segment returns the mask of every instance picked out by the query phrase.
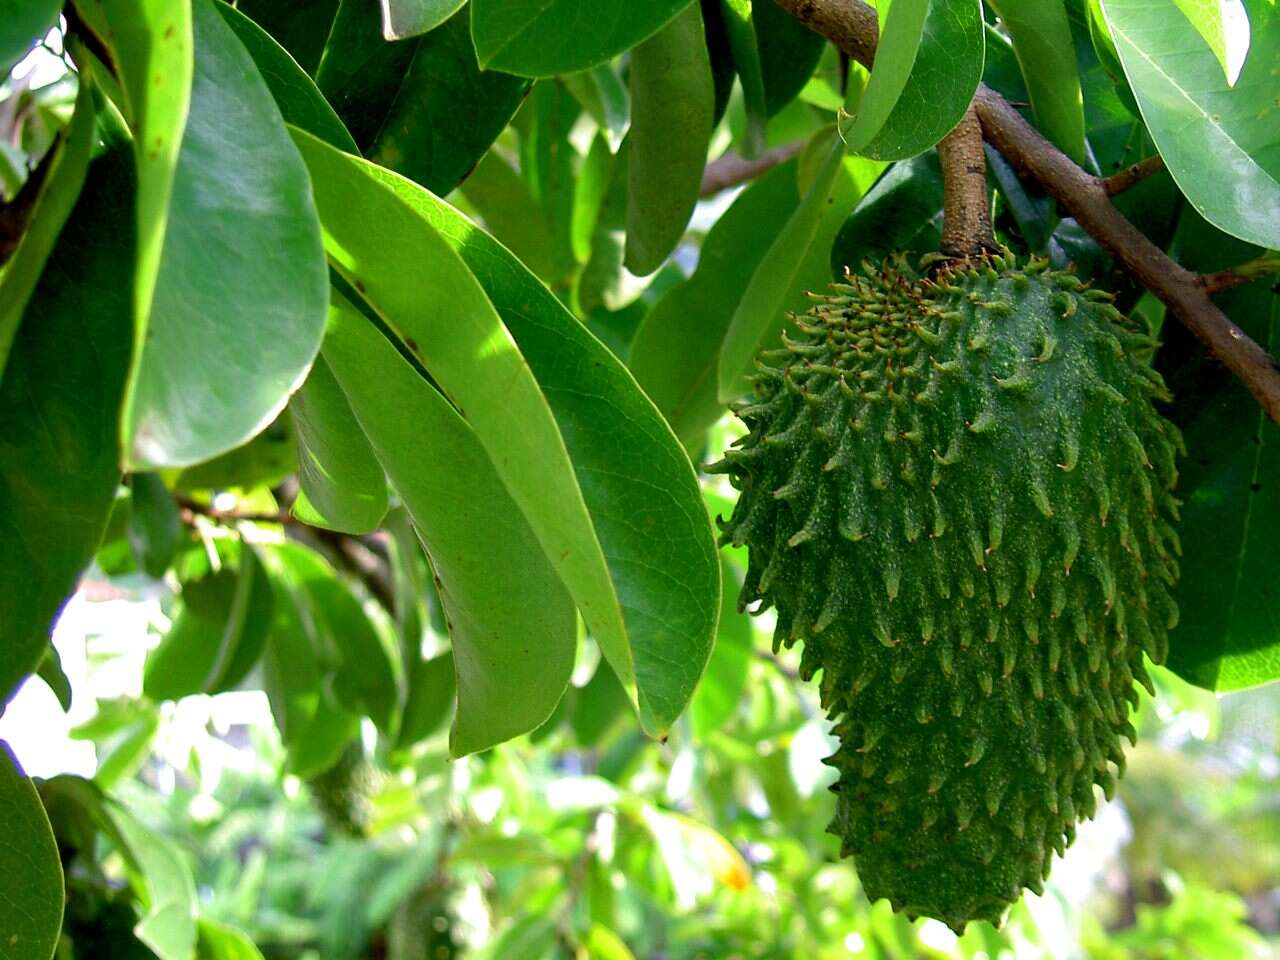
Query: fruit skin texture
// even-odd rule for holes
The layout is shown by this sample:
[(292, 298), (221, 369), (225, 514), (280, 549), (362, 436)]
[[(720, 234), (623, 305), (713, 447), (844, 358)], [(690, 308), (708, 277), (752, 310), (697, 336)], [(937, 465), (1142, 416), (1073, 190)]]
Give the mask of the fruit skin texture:
[(960, 932), (970, 920), (996, 921), (1026, 886), (1040, 893), (1052, 856), (1073, 840), (1076, 820), (1094, 815), (1096, 783), (1110, 796), (1124, 763), (1121, 737), (1135, 738), (1127, 710), (1138, 702), (1134, 678), (1150, 688), (1142, 654), (1161, 663), (1178, 613), (1169, 592), (1178, 575), (1175, 484), (1180, 435), (1151, 405), (1168, 394), (1149, 361), (1155, 343), (1074, 276), (999, 255), (924, 280), (900, 257), (837, 286), (797, 323), (798, 336), (759, 360), (754, 399), (736, 409), (751, 431), (711, 470), (727, 473), (741, 494), (722, 542), (749, 546), (749, 568), (739, 604), (777, 607), (776, 649), (803, 639), (802, 676), (822, 672), (820, 691), (841, 745), (828, 762), (838, 769), (836, 816), (829, 828), (853, 857), (866, 893), (912, 915), (932, 915)]

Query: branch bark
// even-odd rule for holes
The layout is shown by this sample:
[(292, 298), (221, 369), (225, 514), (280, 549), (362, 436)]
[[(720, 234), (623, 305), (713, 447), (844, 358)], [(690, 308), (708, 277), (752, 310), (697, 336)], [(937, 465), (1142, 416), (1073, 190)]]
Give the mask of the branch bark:
[(807, 141), (799, 140), (768, 150), (755, 159), (746, 159), (735, 152), (728, 152), (707, 166), (704, 172), (700, 190), (700, 197), (708, 197), (734, 186), (750, 181), (802, 152)]
[(1103, 179), (1103, 185), (1108, 196), (1113, 196), (1123, 192), (1150, 176), (1166, 169), (1163, 159), (1157, 154), (1137, 162), (1114, 174)]
[[(1168, 306), (1172, 314), (1203, 342), (1208, 349), (1249, 389), (1271, 419), (1280, 423), (1280, 370), (1273, 359), (1213, 303), (1199, 277), (1175, 263), (1124, 217), (1111, 202), (1105, 181), (1084, 171), (1034, 129), (1005, 99), (985, 85), (980, 85), (973, 104), (987, 140), (1006, 157), (1022, 176), (1033, 178), (1127, 270)], [(870, 68), (879, 36), (875, 11), (861, 0), (775, 0), (782, 7)]]
[(941, 252), (952, 258), (974, 257), (996, 249), (991, 219), (982, 130), (975, 111), (971, 108), (954, 130), (941, 140), (937, 147), (945, 184), (944, 218), (941, 241)]

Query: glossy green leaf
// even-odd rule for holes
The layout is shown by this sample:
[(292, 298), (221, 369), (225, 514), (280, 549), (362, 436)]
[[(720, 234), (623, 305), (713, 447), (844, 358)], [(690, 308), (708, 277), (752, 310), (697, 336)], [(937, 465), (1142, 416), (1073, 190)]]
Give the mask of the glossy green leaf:
[(448, 19), (465, 5), (466, 0), (381, 0), (384, 37), (390, 41), (404, 39), (429, 32)]
[(628, 363), (639, 384), (663, 414), (687, 450), (697, 450), (707, 429), (726, 412), (717, 395), (717, 368), (722, 340), (755, 270), (801, 200), (796, 187), (797, 163), (789, 160), (753, 183), (738, 197), (705, 237), (694, 274), (663, 297), (647, 314), (635, 335)]
[(943, 189), (942, 171), (936, 152), (929, 152), (893, 165), (859, 202), (840, 229), (831, 250), (831, 270), (834, 277), (841, 277), (846, 269), (859, 270), (864, 260), (877, 264), (896, 250), (921, 255), (937, 251), (941, 240)]
[(1236, 85), (1229, 87), (1220, 65), (1186, 17), (1173, 15), (1166, 5), (1142, 0), (1103, 0), (1103, 10), (1129, 81), (1150, 134), (1180, 189), (1205, 219), (1227, 233), (1262, 247), (1280, 248), (1280, 124), (1276, 123), (1275, 52), (1280, 41), (1280, 12), (1267, 0), (1247, 4), (1253, 41)]
[[(582, 70), (597, 65), (650, 37), (688, 4), (690, 0), (595, 0), (588, 6), (580, 0), (536, 0), (526, 3), (512, 3), (508, 0), (473, 0), (471, 5), (472, 33), (481, 64), (489, 68), (531, 77), (545, 77)], [(573, 33), (566, 33), (565, 24), (574, 24)]]
[[(449, 746), (455, 757), (478, 751), (535, 728), (550, 715), (569, 681), (576, 643), (576, 620), (571, 600), (538, 543), (528, 520), (506, 487), (473, 430), (370, 323), (335, 294), (335, 319), (324, 352), (411, 516), (432, 560), (453, 643), (458, 702)], [(370, 381), (377, 389), (362, 389)]]
[[(136, 773), (147, 760), (160, 725), (160, 714), (156, 705), (144, 700), (122, 700), (109, 703), (120, 710), (107, 710), (113, 715), (113, 728), (99, 735), (87, 738), (79, 727), (75, 733), (78, 739), (94, 739), (97, 765), (93, 780), (102, 790), (109, 790)], [(106, 704), (99, 702), (99, 716), (103, 715)]]
[(352, 534), (365, 534), (377, 529), (389, 508), (385, 476), (351, 409), (345, 394), (322, 357), (316, 360), (306, 382), (293, 398), (290, 405), (297, 433), (300, 492), (292, 507), (293, 514), (305, 523)]
[(388, 44), (383, 36), (375, 3), (346, 0), (341, 9), (317, 77), (318, 85), (347, 126), (365, 155), (443, 195), (459, 184), (508, 123), (528, 89), (527, 81), (501, 73), (480, 70), (468, 31), (468, 14), (464, 9), (424, 36)]
[[(301, 133), (298, 141), (312, 168), (331, 261), (414, 356), (419, 358), (475, 431), (598, 638), (628, 687), (635, 689), (634, 665), (620, 604), (560, 431), (536, 378), (478, 281), (426, 217), (434, 198), (410, 182), (372, 165), (336, 152)], [(352, 394), (353, 383), (343, 384), (357, 414), (362, 400)], [(389, 249), (382, 239), (391, 230), (401, 241)]]
[[(257, 24), (273, 38), (307, 74), (313, 75), (317, 68), (339, 7), (340, 0), (293, 0), (287, 4), (276, 0), (236, 0), (236, 9)], [(268, 80), (267, 72), (259, 61), (259, 66)], [(253, 50), (247, 40), (246, 46)]]
[(528, 183), (505, 156), (493, 148), (481, 160), (460, 188), (467, 201), (483, 220), (488, 230), (515, 254), (541, 279), (550, 285), (555, 282), (565, 265), (556, 257), (551, 225), (535, 200)]
[(161, 578), (172, 561), (179, 545), (182, 529), (181, 522), (173, 496), (160, 477), (155, 473), (134, 474), (129, 483), (132, 491), (128, 538), (138, 565), (149, 577)]
[(1227, 30), (1224, 21), (1222, 0), (1174, 0), (1175, 4), (1200, 35), (1218, 61), (1224, 76), (1229, 82), (1232, 78), (1229, 59)]
[[(254, 8), (241, 1), (237, 8), (217, 0), (214, 4), (251, 56), (284, 117), (288, 122), (305, 128), (338, 148), (354, 153), (358, 152), (357, 146), (335, 111), (319, 92), (299, 61), (294, 58), (303, 52), (287, 49), (266, 28), (275, 19), (255, 20), (246, 15)], [(286, 10), (298, 22), (322, 16), (320, 10), (307, 11), (306, 16), (298, 17), (295, 6), (270, 2), (271, 11)], [(320, 50), (316, 47), (312, 69), (319, 59)], [(282, 27), (285, 40), (292, 35), (292, 31)], [(332, 11), (336, 13), (338, 0), (331, 0)], [(329, 35), (326, 24), (321, 42)]]
[(743, 154), (750, 157), (758, 155), (764, 148), (768, 115), (765, 86), (753, 12), (753, 0), (721, 0), (724, 23), (742, 93), (747, 122), (743, 146)]
[[(1179, 535), (1182, 543), (1181, 574), (1176, 593), (1181, 622), (1171, 635), (1168, 665), (1191, 683), (1222, 692), (1280, 679), (1280, 599), (1275, 588), (1280, 576), (1280, 427), (1269, 421), (1252, 396), (1183, 330), (1168, 325), (1163, 332), (1167, 342), (1161, 358), (1176, 401), (1171, 415), (1182, 428), (1188, 455), (1181, 459), (1178, 492), (1183, 504)], [(1280, 302), (1268, 278), (1218, 295), (1217, 303), (1244, 331), (1274, 355), (1280, 348)], [(1261, 251), (1222, 234), (1188, 209), (1176, 239), (1178, 260), (1190, 269), (1208, 272), (1236, 265)]]
[(615, 160), (610, 150), (609, 141), (603, 132), (598, 132), (593, 139), (578, 176), (574, 197), (571, 228), (571, 240), (575, 259), (584, 264), (589, 262), (593, 253), (596, 230), (611, 184)]
[(569, 722), (579, 745), (588, 748), (596, 746), (607, 731), (619, 718), (629, 713), (626, 695), (619, 685), (615, 675), (605, 662), (601, 661), (590, 681), (577, 692)]
[(1013, 46), (1032, 101), (1037, 127), (1062, 150), (1078, 163), (1085, 163), (1085, 123), (1082, 93), (1065, 0), (1000, 0), (998, 7), (1001, 18), (1013, 41)]
[(714, 652), (704, 677), (689, 709), (695, 737), (702, 738), (723, 726), (732, 716), (738, 706), (746, 686), (752, 657), (753, 633), (749, 617), (737, 609), (737, 597), (741, 579), (726, 558), (722, 557), (722, 577), (726, 587), (721, 609), (720, 628)]
[(554, 81), (544, 81), (536, 84), (514, 124), (521, 129), (519, 164), (521, 172), (546, 219), (553, 243), (552, 255), (558, 269), (550, 284), (553, 290), (565, 288), (576, 265), (572, 235), (572, 223), (580, 159), (571, 137), (582, 112), (580, 105), (564, 85)]
[(757, 266), (733, 316), (721, 347), (718, 371), (718, 396), (723, 403), (733, 400), (749, 391), (746, 378), (757, 353), (776, 344), (785, 325), (787, 311), (806, 310), (805, 291), (823, 289), (830, 282), (828, 265), (832, 240), (855, 203), (877, 174), (881, 165), (870, 161), (845, 158), (844, 144), (838, 135), (821, 133), (810, 146), (822, 162), (804, 197)]
[(646, 281), (633, 275), (625, 266), (626, 244), (626, 225), (629, 197), (630, 138), (627, 138), (611, 161), (588, 242), (590, 253), (577, 279), (576, 296), (579, 311), (589, 316), (596, 311), (614, 313), (625, 310), (637, 301), (646, 288)]
[[(381, 172), (379, 177), (417, 208), (463, 258), (484, 289), (544, 391), (565, 442), (618, 596), (638, 685), (641, 721), (649, 732), (659, 736), (675, 721), (687, 703), (710, 652), (720, 595), (715, 543), (693, 470), (667, 425), (621, 364), (513, 256), (445, 202), (417, 191), (405, 181)], [(596, 626), (594, 635), (620, 678), (627, 676), (608, 635)]]
[(0, 388), (0, 582), (23, 585), (21, 590), (0, 590), (0, 646), (0, 703), (6, 702), (23, 677), (36, 668), (44, 655), (52, 621), (97, 548), (113, 504), (119, 475), (117, 413), (124, 388), (133, 324), (133, 304), (128, 279), (134, 272), (133, 200), (135, 187), (130, 158), (117, 149), (92, 165), (86, 187), (49, 259), (49, 264), (28, 305), (27, 316), (37, 321), (21, 325)]
[(236, 688), (246, 678), (262, 656), (273, 619), (275, 594), (266, 571), (254, 550), (241, 550), (238, 578), (221, 643), (205, 678), (203, 688), (208, 693), (219, 693)]
[(411, 665), (407, 679), (407, 695), (396, 739), (396, 750), (403, 750), (428, 737), (443, 725), (454, 706), (457, 693), (454, 662), (452, 652), (428, 660), (418, 659)]
[(753, 3), (753, 17), (765, 91), (766, 109), (770, 116), (777, 114), (796, 97), (812, 76), (826, 45), (824, 38), (812, 30), (776, 3), (768, 0)]
[(191, 871), (182, 854), (174, 844), (145, 827), (120, 805), (106, 801), (100, 808), (125, 860), (128, 877), (143, 913), (134, 929), (135, 935), (153, 951), (160, 960), (194, 960), (197, 937), (196, 922), (197, 904), (195, 886)]
[(616, 152), (621, 143), (630, 121), (630, 103), (628, 90), (610, 63), (604, 63), (588, 70), (570, 74), (558, 78), (578, 100), (585, 111), (593, 117), (608, 139), (610, 150)]
[(62, 4), (61, 0), (12, 0), (4, 7), (4, 21), (0, 25), (0, 78), (4, 77), (56, 23)]
[(73, 697), (70, 681), (63, 670), (60, 656), (56, 648), (50, 643), (37, 669), (36, 673), (56, 696), (61, 707), (66, 712), (71, 709)]
[(983, 71), (985, 36), (980, 0), (896, 0), (889, 11), (871, 75), (852, 123), (844, 131), (850, 152), (878, 159), (893, 160), (909, 158), (933, 146), (957, 124), (970, 105)]
[(103, 47), (110, 50), (125, 102), (121, 106), (133, 134), (138, 176), (138, 196), (136, 214), (138, 254), (134, 281), (135, 325), (132, 366), (135, 378), (142, 356), (164, 248), (171, 201), (192, 93), (194, 73), (193, 13), (190, 0), (74, 0), (77, 11)]
[(699, 6), (691, 5), (651, 38), (638, 45), (631, 54), (631, 88), (632, 114), (628, 184), (626, 267), (634, 274), (643, 277), (656, 271), (680, 242), (698, 198), (714, 121), (714, 88)]
[(0, 817), (5, 825), (4, 838), (0, 842), (0, 929), (3, 933), (0, 955), (8, 960), (50, 960), (58, 941), (63, 913), (63, 876), (58, 851), (48, 817), (32, 783), (24, 774), (6, 743), (0, 740)]
[(45, 162), (51, 164), (40, 185), (31, 220), (0, 275), (0, 376), (2, 376), (13, 341), (24, 312), (60, 233), (75, 205), (85, 181), (96, 132), (91, 68), (85, 67), (81, 71), (80, 87), (73, 116), (64, 138)]
[[(209, 0), (198, 0), (193, 8), (197, 52), (190, 113), (182, 142), (150, 320), (123, 414), (126, 459), (134, 469), (194, 464), (242, 444), (274, 419), (304, 377), (323, 337), (328, 285), (319, 228), (306, 171), (290, 139), (272, 96), (248, 53)], [(207, 389), (190, 390), (193, 378)]]
[(198, 922), (197, 960), (262, 960), (262, 954), (246, 935), (234, 929), (202, 917)]

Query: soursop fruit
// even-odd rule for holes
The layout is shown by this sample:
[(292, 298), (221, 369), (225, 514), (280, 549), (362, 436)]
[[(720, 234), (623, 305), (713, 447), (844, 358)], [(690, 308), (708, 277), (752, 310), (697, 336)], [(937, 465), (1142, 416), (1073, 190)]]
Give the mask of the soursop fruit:
[(735, 408), (750, 430), (711, 470), (726, 473), (741, 493), (722, 542), (749, 547), (749, 568), (739, 604), (777, 609), (776, 648), (803, 640), (802, 676), (821, 673), (820, 692), (841, 745), (828, 762), (838, 770), (836, 814), (830, 828), (854, 860), (866, 893), (910, 914), (936, 917), (961, 932), (969, 920), (996, 920), (1026, 887), (1040, 893), (1053, 856), (1073, 840), (1077, 820), (1095, 813), (1095, 783), (1110, 797), (1125, 761), (1121, 740), (1135, 738), (1127, 713), (1138, 700), (1134, 679), (1151, 688), (1142, 655), (1161, 663), (1178, 613), (1169, 591), (1178, 577), (1175, 484), (1180, 434), (1152, 405), (1169, 397), (1150, 361), (1155, 342), (1076, 276), (1002, 254), (926, 276), (898, 257), (832, 288), (796, 325), (798, 334), (758, 360), (754, 399)]
[(360, 838), (366, 835), (374, 814), (374, 798), (382, 787), (385, 776), (367, 759), (361, 743), (353, 740), (330, 767), (308, 778), (306, 782), (327, 829), (336, 835)]

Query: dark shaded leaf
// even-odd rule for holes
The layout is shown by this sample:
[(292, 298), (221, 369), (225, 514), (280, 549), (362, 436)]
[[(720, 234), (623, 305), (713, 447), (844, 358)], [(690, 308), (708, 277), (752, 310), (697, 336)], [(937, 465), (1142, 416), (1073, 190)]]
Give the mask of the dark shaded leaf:
[(0, 842), (0, 930), (5, 931), (0, 953), (14, 959), (45, 960), (53, 955), (59, 937), (64, 903), (63, 877), (58, 851), (48, 817), (32, 782), (24, 775), (6, 742), (0, 740), (0, 810), (5, 826), (4, 840)]

